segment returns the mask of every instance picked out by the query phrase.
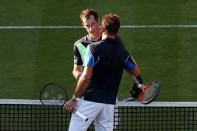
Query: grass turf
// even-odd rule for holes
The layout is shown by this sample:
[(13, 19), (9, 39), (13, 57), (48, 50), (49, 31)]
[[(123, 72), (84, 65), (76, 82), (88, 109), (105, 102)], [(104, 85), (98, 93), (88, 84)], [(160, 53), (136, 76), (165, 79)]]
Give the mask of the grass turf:
[[(2, 30), (1, 28), (0, 33), (0, 94), (0, 98), (14, 98), (37, 99), (40, 89), (45, 82), (50, 81), (54, 81), (62, 84), (68, 91), (71, 96), (76, 83), (71, 74), (73, 63), (72, 48), (75, 41), (86, 33), (83, 29), (18, 29)], [(110, 0), (106, 1), (102, 0), (98, 1), (84, 0), (79, 2), (78, 0), (66, 1), (60, 0), (59, 2), (50, 0), (46, 1), (21, 0), (20, 2), (11, 3), (10, 1), (0, 1), (0, 26), (11, 25), (80, 25), (79, 14), (83, 8), (95, 8), (101, 16), (106, 13), (111, 12), (117, 13), (120, 17), (122, 25), (144, 25), (189, 24), (197, 24), (197, 19), (195, 13), (197, 9), (195, 6), (197, 2), (193, 0), (187, 1), (188, 0), (172, 1), (168, 0), (164, 1), (160, 0), (154, 0), (150, 1), (142, 0), (138, 1), (124, 0), (126, 1)], [(140, 66), (142, 71), (143, 77), (146, 82), (155, 79), (161, 80), (163, 87), (158, 100), (173, 101), (195, 101), (197, 98), (196, 94), (197, 76), (196, 74), (197, 70), (197, 40), (196, 36), (197, 32), (196, 28), (146, 28), (124, 29), (122, 28), (119, 34), (124, 42), (129, 51), (134, 57)], [(120, 100), (129, 95), (128, 91), (132, 82), (131, 78), (124, 72), (119, 95)]]

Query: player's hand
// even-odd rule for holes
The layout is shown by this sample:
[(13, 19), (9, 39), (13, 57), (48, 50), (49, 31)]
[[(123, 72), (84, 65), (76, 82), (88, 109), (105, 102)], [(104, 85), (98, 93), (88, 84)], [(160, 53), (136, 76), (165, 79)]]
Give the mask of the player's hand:
[(139, 88), (144, 92), (145, 92), (145, 85), (143, 84), (139, 84), (138, 87)]
[(144, 92), (145, 85), (144, 84), (140, 84), (134, 83), (130, 92), (131, 96), (135, 99), (139, 97), (137, 96), (143, 91)]
[(64, 111), (68, 112), (72, 112), (74, 109), (76, 105), (76, 101), (72, 99), (69, 100), (69, 101), (64, 104), (63, 109)]

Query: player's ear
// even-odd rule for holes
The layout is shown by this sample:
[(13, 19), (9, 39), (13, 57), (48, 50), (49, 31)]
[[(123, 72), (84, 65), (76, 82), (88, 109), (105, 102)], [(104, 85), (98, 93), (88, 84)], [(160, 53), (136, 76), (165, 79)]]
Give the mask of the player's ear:
[(105, 26), (102, 24), (101, 27), (101, 32), (105, 32), (106, 30)]

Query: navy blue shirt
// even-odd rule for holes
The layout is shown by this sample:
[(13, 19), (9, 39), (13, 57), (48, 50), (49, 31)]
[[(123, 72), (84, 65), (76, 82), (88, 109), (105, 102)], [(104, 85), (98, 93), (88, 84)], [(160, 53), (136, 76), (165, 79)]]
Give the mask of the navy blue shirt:
[(84, 66), (91, 67), (93, 68), (93, 74), (90, 81), (89, 85), (86, 89), (85, 93), (83, 94), (85, 100), (101, 103), (111, 104), (115, 104), (118, 91), (123, 71), (123, 69), (129, 70), (129, 71), (135, 68), (136, 66), (135, 62), (132, 59), (129, 54), (124, 47), (122, 43), (119, 38), (113, 39), (107, 38), (107, 39), (88, 45), (86, 51), (84, 59)]

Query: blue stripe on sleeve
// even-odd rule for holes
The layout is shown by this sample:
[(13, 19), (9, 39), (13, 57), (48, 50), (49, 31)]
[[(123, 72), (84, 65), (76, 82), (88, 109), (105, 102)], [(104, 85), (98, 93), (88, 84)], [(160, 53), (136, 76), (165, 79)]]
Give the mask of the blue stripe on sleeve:
[(89, 46), (88, 45), (84, 56), (84, 64), (82, 65), (89, 67), (93, 67), (94, 65), (94, 56), (93, 56)]
[(126, 61), (125, 60), (124, 68), (128, 71), (129, 71), (133, 70), (136, 66), (135, 62), (132, 60), (130, 56), (129, 55)]

